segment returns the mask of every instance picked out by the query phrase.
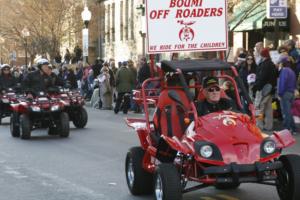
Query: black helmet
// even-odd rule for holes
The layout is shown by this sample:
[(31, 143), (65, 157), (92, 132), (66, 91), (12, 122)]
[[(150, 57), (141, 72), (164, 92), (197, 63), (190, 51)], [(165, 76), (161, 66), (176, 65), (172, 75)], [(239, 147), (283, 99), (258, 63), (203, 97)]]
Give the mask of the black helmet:
[(48, 60), (43, 58), (42, 58), (37, 61), (37, 65), (38, 69), (42, 70), (41, 69), (41, 67), (44, 65), (49, 65), (50, 64)]

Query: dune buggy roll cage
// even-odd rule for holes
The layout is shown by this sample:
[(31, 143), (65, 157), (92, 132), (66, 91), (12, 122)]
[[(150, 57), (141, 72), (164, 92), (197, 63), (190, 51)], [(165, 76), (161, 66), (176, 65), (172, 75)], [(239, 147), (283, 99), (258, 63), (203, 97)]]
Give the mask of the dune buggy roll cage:
[[(160, 82), (160, 88), (169, 89), (182, 89), (187, 97), (190, 105), (191, 110), (190, 110), (194, 117), (195, 124), (195, 128), (201, 125), (194, 102), (194, 98), (192, 94), (189, 89), (193, 88), (201, 90), (203, 86), (199, 85), (189, 86), (185, 80), (184, 73), (202, 71), (210, 71), (218, 78), (222, 78), (227, 79), (231, 82), (235, 92), (236, 102), (239, 108), (243, 108), (240, 96), (241, 93), (244, 98), (246, 98), (242, 100), (247, 103), (248, 109), (247, 113), (251, 116), (251, 120), (255, 123), (255, 117), (254, 106), (242, 81), (238, 75), (236, 68), (220, 60), (181, 60), (179, 61), (162, 61), (160, 67), (157, 67), (159, 75), (158, 77), (149, 78), (143, 82), (141, 89), (141, 95), (137, 98), (135, 96), (135, 100), (143, 103), (145, 115), (146, 125), (146, 129), (150, 131), (151, 129), (151, 122), (149, 118), (149, 104), (157, 104), (159, 98), (159, 94), (153, 96), (153, 93), (157, 93), (159, 89), (148, 89), (149, 83), (154, 82)], [(164, 77), (167, 72), (172, 72), (177, 74), (179, 78), (181, 86), (167, 86), (164, 80)], [(226, 69), (232, 72), (233, 78), (225, 73)], [(217, 76), (217, 71), (221, 72)], [(239, 84), (240, 88), (237, 87), (237, 83)]]

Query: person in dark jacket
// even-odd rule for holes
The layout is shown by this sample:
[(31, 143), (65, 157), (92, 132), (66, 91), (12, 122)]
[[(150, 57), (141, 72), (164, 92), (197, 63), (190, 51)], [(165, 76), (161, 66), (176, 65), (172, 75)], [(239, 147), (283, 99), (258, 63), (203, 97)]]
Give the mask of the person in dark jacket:
[(147, 61), (145, 57), (142, 57), (140, 61), (140, 67), (138, 73), (138, 78), (137, 76), (139, 86), (141, 87), (141, 86), (145, 80), (151, 77), (151, 74), (150, 67), (147, 63)]
[(10, 69), (10, 65), (6, 64), (3, 64), (1, 67), (0, 84), (0, 91), (5, 90), (11, 88), (15, 88), (17, 85), (17, 81), (15, 77), (13, 76), (12, 75)]
[(257, 121), (257, 126), (262, 129), (267, 131), (271, 131), (273, 127), (273, 121), (272, 98), (272, 94), (275, 94), (275, 88), (277, 80), (277, 73), (276, 68), (270, 57), (269, 50), (268, 48), (264, 48), (261, 52), (262, 61), (257, 68), (256, 79), (255, 83), (252, 90), (255, 95), (255, 104), (257, 112), (257, 116), (261, 116)]
[(94, 66), (93, 64), (92, 68), (94, 75), (95, 78), (99, 76), (102, 68), (103, 66), (103, 60), (102, 60), (98, 57), (95, 61)]
[(256, 64), (254, 60), (254, 57), (252, 55), (248, 55), (246, 58), (246, 60), (241, 66), (240, 71), (239, 69), (239, 74), (247, 90), (249, 90), (248, 80), (247, 79), (250, 74), (255, 74), (256, 72), (257, 65)]
[(294, 92), (296, 89), (296, 76), (294, 72), (291, 68), (292, 64), (288, 56), (281, 56), (279, 63), (280, 67), (282, 67), (279, 78), (278, 87), (278, 94), (280, 101), (281, 108), (283, 116), (283, 124), (284, 128), (289, 129), (294, 135), (296, 132), (296, 126), (291, 112), (291, 108), (294, 100)]
[[(116, 76), (116, 89), (118, 93), (116, 103), (114, 110), (115, 114), (116, 114), (119, 112), (122, 100), (123, 100), (125, 94), (127, 93), (131, 93), (132, 87), (132, 86), (134, 83), (135, 82), (134, 77), (130, 69), (128, 69), (127, 64), (127, 62), (123, 62), (122, 65), (122, 67), (118, 69)], [(124, 111), (124, 109), (128, 109), (130, 105), (126, 105), (127, 108), (123, 108), (123, 113)], [(127, 112), (126, 110), (125, 112)]]
[(67, 79), (67, 83), (70, 85), (70, 89), (77, 89), (78, 87), (76, 76), (73, 70), (74, 69), (68, 69)]
[(28, 93), (28, 98), (32, 98), (34, 94), (35, 95), (42, 91), (46, 92), (49, 88), (57, 86), (63, 86), (63, 81), (62, 81), (53, 73), (49, 67), (49, 61), (46, 59), (41, 59), (37, 62), (37, 66), (38, 70), (35, 71), (30, 73), (24, 78), (23, 83), (23, 90)]

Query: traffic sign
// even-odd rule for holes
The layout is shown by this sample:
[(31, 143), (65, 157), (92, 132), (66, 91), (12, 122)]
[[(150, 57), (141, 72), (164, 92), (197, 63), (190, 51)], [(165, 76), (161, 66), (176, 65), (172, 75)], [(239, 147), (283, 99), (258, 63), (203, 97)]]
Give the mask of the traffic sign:
[(281, 19), (286, 18), (288, 17), (287, 4), (287, 0), (267, 0), (267, 18), (272, 19)]

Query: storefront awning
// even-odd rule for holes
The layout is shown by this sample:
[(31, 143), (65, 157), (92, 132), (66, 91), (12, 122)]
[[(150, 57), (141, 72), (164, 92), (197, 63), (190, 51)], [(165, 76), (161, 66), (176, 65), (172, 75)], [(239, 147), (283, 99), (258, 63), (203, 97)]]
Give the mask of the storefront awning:
[(252, 30), (262, 29), (263, 20), (265, 19), (266, 15), (266, 3), (254, 4), (248, 1), (243, 1), (237, 6), (236, 11), (234, 11), (233, 15), (230, 21), (229, 22), (229, 29), (232, 31), (238, 32)]

